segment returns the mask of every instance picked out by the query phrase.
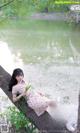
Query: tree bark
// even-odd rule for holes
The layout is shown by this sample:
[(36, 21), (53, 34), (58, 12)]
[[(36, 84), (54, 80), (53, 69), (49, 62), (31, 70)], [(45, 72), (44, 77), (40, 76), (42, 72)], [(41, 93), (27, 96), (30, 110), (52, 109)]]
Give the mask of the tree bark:
[[(24, 113), (27, 118), (29, 118), (29, 119), (40, 131), (40, 133), (44, 133), (42, 132), (49, 133), (69, 133), (66, 128), (65, 125), (66, 124), (62, 121), (59, 121), (52, 118), (46, 110), (45, 113), (38, 117), (34, 111), (29, 107), (28, 107), (27, 103), (23, 97), (22, 99), (15, 103), (13, 103), (17, 108)], [(4, 92), (9, 98), (12, 102), (13, 102), (12, 100), (12, 96), (11, 92), (8, 91), (9, 88), (8, 87), (9, 82), (11, 77), (9, 73), (7, 72), (0, 66), (0, 86), (1, 88)]]

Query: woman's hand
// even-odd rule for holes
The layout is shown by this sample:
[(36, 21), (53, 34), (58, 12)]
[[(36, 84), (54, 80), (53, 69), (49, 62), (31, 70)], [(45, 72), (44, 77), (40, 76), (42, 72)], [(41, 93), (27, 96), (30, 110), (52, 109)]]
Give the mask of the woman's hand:
[(26, 92), (23, 92), (23, 93), (18, 96), (17, 97), (14, 93), (13, 96), (13, 102), (17, 102), (20, 98), (26, 95)]
[(26, 91), (25, 91), (20, 95), (25, 96), (26, 96)]

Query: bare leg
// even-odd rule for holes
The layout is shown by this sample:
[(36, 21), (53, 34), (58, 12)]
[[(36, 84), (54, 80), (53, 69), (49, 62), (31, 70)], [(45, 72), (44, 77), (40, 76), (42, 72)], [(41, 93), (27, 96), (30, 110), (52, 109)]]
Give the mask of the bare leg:
[(54, 107), (58, 106), (57, 105), (55, 101), (51, 100), (49, 102), (49, 106)]

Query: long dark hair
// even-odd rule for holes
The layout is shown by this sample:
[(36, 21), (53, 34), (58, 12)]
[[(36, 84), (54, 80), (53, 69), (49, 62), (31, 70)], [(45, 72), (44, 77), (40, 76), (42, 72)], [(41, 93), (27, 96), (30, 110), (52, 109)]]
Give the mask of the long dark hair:
[(17, 68), (13, 70), (13, 75), (12, 73), (11, 79), (9, 83), (9, 91), (12, 91), (12, 87), (17, 84), (16, 76), (21, 76), (19, 75), (24, 76), (23, 70), (19, 68)]

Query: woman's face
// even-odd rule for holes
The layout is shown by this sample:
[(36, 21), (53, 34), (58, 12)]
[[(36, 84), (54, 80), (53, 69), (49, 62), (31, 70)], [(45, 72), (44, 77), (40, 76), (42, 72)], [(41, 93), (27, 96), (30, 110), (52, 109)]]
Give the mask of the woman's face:
[(20, 76), (16, 76), (16, 80), (19, 82), (21, 82), (23, 80), (24, 76), (22, 75), (18, 75)]

